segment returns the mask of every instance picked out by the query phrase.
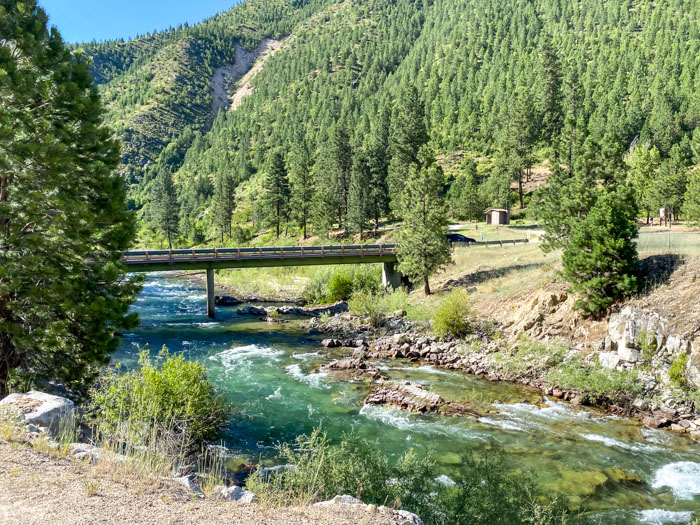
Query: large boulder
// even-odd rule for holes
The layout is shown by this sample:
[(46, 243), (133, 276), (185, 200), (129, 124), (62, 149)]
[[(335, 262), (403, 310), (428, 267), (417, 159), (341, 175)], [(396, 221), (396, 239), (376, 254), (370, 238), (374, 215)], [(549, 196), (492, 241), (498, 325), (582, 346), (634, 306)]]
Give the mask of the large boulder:
[(234, 297), (228, 296), (215, 296), (215, 305), (224, 307), (231, 306), (237, 306), (243, 302)]
[(441, 408), (444, 403), (441, 397), (437, 394), (424, 389), (419, 385), (408, 382), (404, 383), (390, 382), (386, 382), (381, 384), (378, 388), (370, 393), (366, 398), (364, 403), (374, 405), (389, 405), (416, 412), (431, 412), (436, 411)]
[(234, 486), (223, 489), (220, 493), (222, 498), (226, 501), (231, 501), (243, 504), (248, 504), (253, 503), (256, 497), (255, 493), (244, 489), (238, 486)]
[(700, 390), (700, 338), (697, 338), (690, 346), (690, 353), (687, 365), (687, 378), (690, 384)]
[(333, 499), (326, 501), (320, 502), (315, 504), (315, 506), (321, 506), (344, 505), (363, 505), (362, 501), (352, 496), (348, 495), (336, 495)]
[(12, 393), (0, 401), (0, 413), (19, 416), (28, 424), (38, 427), (46, 427), (51, 433), (59, 430), (61, 420), (72, 418), (75, 408), (73, 401), (66, 398), (37, 391), (31, 391), (27, 393)]

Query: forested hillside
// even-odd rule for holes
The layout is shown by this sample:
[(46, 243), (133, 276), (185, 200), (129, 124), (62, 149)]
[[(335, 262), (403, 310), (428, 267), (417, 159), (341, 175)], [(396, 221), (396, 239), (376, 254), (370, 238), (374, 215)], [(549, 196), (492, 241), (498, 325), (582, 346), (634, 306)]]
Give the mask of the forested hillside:
[[(85, 46), (94, 59), (94, 75), (102, 83), (110, 120), (125, 142), (125, 171), (131, 174), (133, 205), (144, 208), (143, 218), (161, 229), (169, 208), (170, 226), (183, 246), (222, 234), (246, 239), (240, 229), (266, 227), (296, 235), (304, 228), (321, 233), (336, 225), (359, 232), (397, 208), (396, 200), (421, 147), (427, 144), (433, 155), (464, 158), (448, 193), (452, 214), (462, 218), (478, 217), (488, 207), (526, 206), (528, 197), (510, 189), (512, 184), (527, 179), (531, 167), (547, 157), (554, 171), (585, 172), (594, 180), (625, 177), (635, 189), (637, 203), (645, 213), (663, 206), (676, 216), (693, 209), (693, 199), (686, 196), (687, 186), (700, 185), (690, 168), (698, 159), (700, 103), (700, 4), (691, 0), (660, 2), (626, 0), (562, 2), (558, 0), (398, 0), (391, 2), (379, 0), (250, 0), (196, 27), (186, 27), (136, 40)], [(205, 126), (211, 103), (210, 77), (216, 68), (231, 62), (234, 43), (239, 40), (251, 48), (265, 36), (294, 35), (254, 79), (255, 90), (236, 111), (220, 114), (209, 131)]]

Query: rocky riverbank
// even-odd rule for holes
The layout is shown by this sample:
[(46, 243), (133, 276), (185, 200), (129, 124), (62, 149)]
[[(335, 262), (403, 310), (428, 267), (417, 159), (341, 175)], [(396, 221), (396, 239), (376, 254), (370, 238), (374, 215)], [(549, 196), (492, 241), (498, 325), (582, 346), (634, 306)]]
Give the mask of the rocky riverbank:
[[(376, 525), (423, 525), (421, 519), (412, 513), (374, 505), (367, 505), (357, 498), (345, 495), (304, 507), (270, 509), (258, 505), (255, 494), (237, 485), (209, 487), (205, 478), (194, 474), (170, 477), (158, 471), (148, 472), (138, 459), (86, 442), (67, 442), (65, 432), (67, 422), (74, 421), (76, 406), (69, 399), (36, 391), (24, 394), (13, 394), (0, 401), (0, 514), (2, 523), (13, 524), (43, 523), (49, 520), (60, 525), (73, 523), (76, 515), (85, 523), (120, 523), (152, 525), (158, 523), (184, 522), (206, 524), (234, 522), (242, 525), (323, 523), (338, 525), (361, 523)], [(276, 468), (262, 469), (261, 476), (273, 476)]]
[[(403, 317), (401, 312), (386, 320), (383, 327), (374, 330), (366, 320), (348, 313), (333, 316), (325, 320), (315, 318), (303, 325), (313, 333), (321, 332), (333, 336), (322, 343), (326, 347), (352, 347), (352, 356), (337, 361), (326, 367), (331, 370), (341, 370), (349, 377), (354, 373), (377, 382), (376, 389), (368, 398), (368, 403), (385, 403), (420, 412), (435, 410), (436, 401), (430, 395), (412, 396), (395, 389), (386, 390), (386, 379), (372, 362), (376, 360), (401, 359), (416, 363), (422, 363), (475, 375), (493, 381), (520, 383), (540, 390), (543, 394), (575, 404), (600, 407), (616, 414), (636, 418), (651, 428), (667, 428), (700, 441), (700, 416), (693, 401), (676, 396), (659, 374), (669, 374), (668, 362), (683, 349), (690, 350), (690, 344), (678, 343), (679, 338), (658, 333), (655, 337), (656, 356), (649, 367), (642, 365), (642, 351), (633, 348), (644, 344), (637, 325), (639, 317), (629, 310), (624, 310), (611, 318), (609, 333), (596, 350), (586, 350), (580, 346), (560, 347), (550, 353), (543, 344), (532, 350), (517, 350), (517, 338), (505, 338), (495, 330), (478, 330), (462, 340), (441, 340), (423, 332)], [(638, 392), (592, 392), (577, 388), (564, 386), (553, 381), (551, 371), (557, 367), (578, 361), (589, 370), (611, 370), (610, 361), (615, 361), (611, 373), (634, 370)], [(609, 354), (614, 351), (618, 352), (615, 360), (610, 360)], [(465, 413), (473, 415), (468, 408)], [(556, 361), (552, 355), (558, 353)]]

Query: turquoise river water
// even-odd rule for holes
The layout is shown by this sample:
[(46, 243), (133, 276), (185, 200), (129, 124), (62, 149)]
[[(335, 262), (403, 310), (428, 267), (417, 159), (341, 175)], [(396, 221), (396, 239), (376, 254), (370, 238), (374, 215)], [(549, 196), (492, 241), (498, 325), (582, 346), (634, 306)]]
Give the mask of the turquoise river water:
[[(205, 364), (213, 381), (235, 406), (225, 434), (226, 445), (242, 459), (275, 463), (275, 443), (291, 440), (320, 426), (334, 439), (351, 430), (374, 443), (382, 452), (395, 457), (412, 447), (420, 452), (431, 451), (446, 476), (459, 471), (463, 453), (487, 454), (495, 448), (501, 448), (511, 469), (530, 473), (546, 492), (560, 492), (586, 510), (593, 523), (614, 524), (643, 523), (685, 523), (700, 515), (700, 445), (666, 431), (645, 429), (636, 422), (550, 400), (521, 386), (494, 383), (458, 373), (398, 360), (378, 363), (390, 377), (422, 383), (448, 400), (469, 402), (488, 415), (479, 419), (411, 414), (390, 408), (362, 406), (368, 386), (335, 381), (317, 370), (320, 365), (340, 356), (342, 351), (324, 349), (294, 321), (287, 324), (272, 324), (236, 314), (236, 308), (217, 308), (217, 320), (207, 320), (203, 285), (198, 281), (161, 274), (150, 276), (133, 309), (140, 314), (141, 327), (126, 335), (114, 360), (128, 367), (136, 365), (139, 347), (147, 346), (155, 354), (163, 345)], [(638, 482), (618, 482), (622, 473), (634, 475)]]

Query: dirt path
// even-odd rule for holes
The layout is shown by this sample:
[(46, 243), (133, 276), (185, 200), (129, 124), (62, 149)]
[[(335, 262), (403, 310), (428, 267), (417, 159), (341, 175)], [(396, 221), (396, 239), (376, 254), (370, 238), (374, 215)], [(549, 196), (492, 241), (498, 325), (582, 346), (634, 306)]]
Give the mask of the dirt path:
[(189, 524), (206, 525), (221, 524), (252, 525), (276, 525), (313, 524), (348, 525), (360, 523), (369, 525), (400, 524), (404, 522), (398, 515), (376, 511), (372, 513), (363, 506), (335, 506), (331, 508), (307, 507), (303, 508), (266, 510), (255, 505), (241, 505), (227, 502), (203, 501), (194, 497), (184, 488), (167, 482), (146, 484), (142, 483), (118, 482), (95, 467), (84, 465), (71, 460), (54, 458), (0, 441), (0, 525), (60, 525), (127, 524), (132, 525)]

